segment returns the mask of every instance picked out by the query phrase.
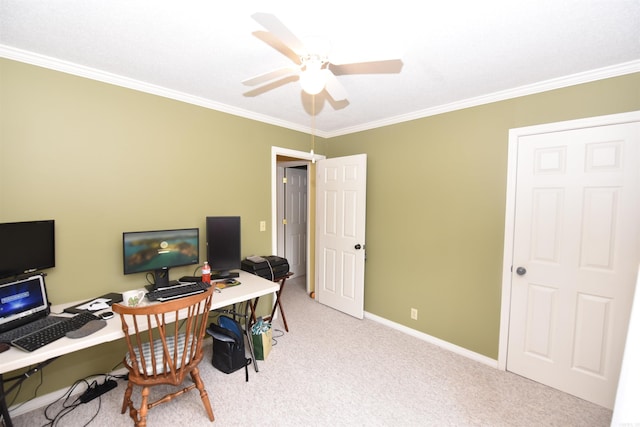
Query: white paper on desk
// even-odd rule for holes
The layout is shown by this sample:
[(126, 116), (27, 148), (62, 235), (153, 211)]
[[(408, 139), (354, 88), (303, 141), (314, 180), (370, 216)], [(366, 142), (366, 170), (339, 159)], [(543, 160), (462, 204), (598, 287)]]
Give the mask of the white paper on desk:
[(108, 308), (108, 304), (111, 300), (112, 299), (102, 298), (97, 298), (84, 304), (76, 307), (77, 309), (84, 310), (90, 310), (92, 305), (96, 304), (96, 308), (94, 306), (92, 311), (96, 311), (101, 309)]

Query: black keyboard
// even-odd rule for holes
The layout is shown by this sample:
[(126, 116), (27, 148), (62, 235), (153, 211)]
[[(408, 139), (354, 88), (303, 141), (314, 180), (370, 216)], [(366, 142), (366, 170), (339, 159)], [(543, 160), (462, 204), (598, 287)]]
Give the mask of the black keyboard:
[(25, 351), (32, 352), (65, 336), (67, 332), (78, 329), (90, 321), (100, 319), (96, 315), (86, 312), (82, 312), (72, 317), (68, 318), (32, 333), (12, 341), (12, 345)]
[(205, 292), (211, 285), (201, 282), (192, 283), (180, 284), (166, 288), (155, 290), (148, 292), (146, 296), (149, 301), (166, 301), (197, 294)]
[(16, 328), (2, 333), (0, 333), (0, 342), (10, 343), (14, 340), (44, 328), (68, 319), (68, 317), (53, 316), (49, 315)]

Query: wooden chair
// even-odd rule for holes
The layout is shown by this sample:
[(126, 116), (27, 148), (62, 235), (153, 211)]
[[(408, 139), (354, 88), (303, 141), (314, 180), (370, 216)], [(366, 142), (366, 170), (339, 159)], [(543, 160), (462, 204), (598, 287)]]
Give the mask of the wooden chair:
[[(129, 307), (117, 303), (112, 306), (113, 311), (119, 313), (129, 352), (125, 355), (124, 364), (129, 371), (127, 388), (124, 397), (122, 408), (123, 415), (127, 408), (136, 426), (146, 426), (147, 411), (162, 403), (168, 402), (174, 398), (195, 388), (199, 390), (201, 398), (210, 421), (214, 421), (214, 416), (210, 401), (199, 373), (198, 366), (203, 357), (202, 347), (214, 288), (213, 285), (207, 292), (162, 303), (152, 304), (147, 306)], [(178, 386), (182, 384), (188, 373), (194, 383), (170, 393), (157, 400), (149, 402), (150, 387), (163, 384)], [(134, 384), (142, 387), (142, 398), (139, 410), (135, 408), (131, 398)]]

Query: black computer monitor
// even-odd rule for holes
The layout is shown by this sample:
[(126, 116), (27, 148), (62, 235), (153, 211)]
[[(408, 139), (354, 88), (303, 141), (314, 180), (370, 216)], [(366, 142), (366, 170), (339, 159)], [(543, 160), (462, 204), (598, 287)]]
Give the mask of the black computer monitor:
[(0, 279), (20, 275), (26, 273), (32, 273), (39, 270), (55, 267), (55, 220), (41, 220), (37, 221), (13, 222), (0, 224)]
[(238, 216), (211, 216), (206, 218), (206, 228), (207, 260), (211, 267), (213, 279), (217, 279), (234, 277), (238, 277), (239, 273), (230, 270), (236, 270), (241, 268), (241, 218)]
[(170, 268), (195, 264), (199, 264), (199, 228), (187, 228), (185, 229), (161, 230), (137, 232), (123, 232), (123, 258), (124, 274), (130, 274), (146, 272), (154, 272), (154, 289), (170, 286), (169, 275)]

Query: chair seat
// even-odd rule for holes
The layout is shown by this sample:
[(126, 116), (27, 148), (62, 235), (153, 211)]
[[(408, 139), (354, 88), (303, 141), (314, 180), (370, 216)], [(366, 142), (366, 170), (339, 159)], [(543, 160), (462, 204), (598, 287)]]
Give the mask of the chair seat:
[[(138, 371), (142, 373), (144, 366), (146, 367), (145, 375), (154, 375), (151, 347), (150, 343), (146, 342), (141, 345), (144, 358), (144, 365), (142, 363), (138, 346), (133, 350), (139, 362), (139, 367)], [(156, 367), (156, 373), (161, 374), (165, 373), (166, 367), (163, 363), (164, 359), (163, 354), (163, 347), (161, 339), (156, 339), (153, 343), (153, 351), (155, 355)], [(185, 334), (178, 334), (178, 354), (175, 367), (178, 369), (182, 366), (182, 357), (185, 347)], [(168, 351), (173, 358), (175, 347), (175, 340), (173, 335), (166, 338)], [(127, 352), (125, 359), (128, 366), (133, 366), (130, 353)], [(186, 357), (185, 363), (190, 362), (189, 351)], [(192, 335), (189, 340), (189, 348), (194, 338)]]

